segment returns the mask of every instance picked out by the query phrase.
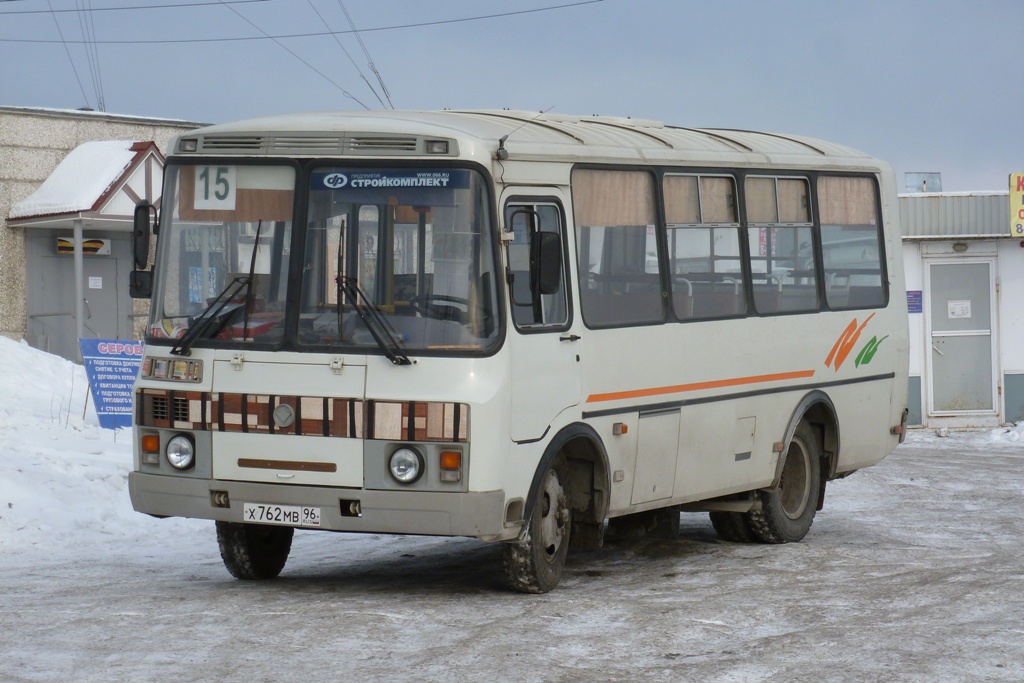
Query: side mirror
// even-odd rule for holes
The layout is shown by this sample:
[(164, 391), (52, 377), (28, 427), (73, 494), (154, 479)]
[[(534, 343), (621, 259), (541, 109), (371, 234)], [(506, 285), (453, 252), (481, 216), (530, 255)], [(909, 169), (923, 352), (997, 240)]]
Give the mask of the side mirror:
[(136, 205), (134, 213), (134, 223), (131, 241), (134, 267), (129, 276), (129, 295), (133, 298), (150, 298), (152, 294), (152, 272), (147, 270), (150, 246), (151, 224), (151, 214), (155, 213), (155, 208), (147, 201), (143, 200)]
[(134, 213), (134, 226), (132, 236), (132, 249), (135, 268), (139, 270), (144, 270), (148, 267), (151, 227), (151, 215), (156, 209), (147, 201), (143, 200), (136, 205)]
[(130, 297), (148, 299), (152, 297), (152, 271), (131, 270), (129, 277), (129, 293)]
[(557, 293), (561, 287), (561, 267), (562, 257), (560, 235), (555, 232), (538, 231), (531, 235), (530, 244), (530, 268), (531, 288), (534, 293), (540, 295), (548, 295)]

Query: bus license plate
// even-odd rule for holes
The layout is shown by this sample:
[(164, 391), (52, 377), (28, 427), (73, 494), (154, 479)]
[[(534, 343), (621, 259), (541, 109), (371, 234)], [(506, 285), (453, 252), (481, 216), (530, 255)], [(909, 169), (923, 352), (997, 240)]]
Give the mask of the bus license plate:
[(321, 524), (321, 508), (317, 507), (243, 503), (243, 521), (247, 523), (270, 524), (298, 527), (310, 527), (319, 528)]

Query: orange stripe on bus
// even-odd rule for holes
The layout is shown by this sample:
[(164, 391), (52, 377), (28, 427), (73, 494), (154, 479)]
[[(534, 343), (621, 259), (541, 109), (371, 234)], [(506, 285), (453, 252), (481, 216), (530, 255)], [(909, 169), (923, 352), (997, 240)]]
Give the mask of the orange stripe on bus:
[(585, 402), (590, 403), (656, 396), (661, 395), (728, 387), (811, 377), (815, 374), (815, 370), (803, 370), (799, 371), (734, 378), (678, 385), (590, 395)]

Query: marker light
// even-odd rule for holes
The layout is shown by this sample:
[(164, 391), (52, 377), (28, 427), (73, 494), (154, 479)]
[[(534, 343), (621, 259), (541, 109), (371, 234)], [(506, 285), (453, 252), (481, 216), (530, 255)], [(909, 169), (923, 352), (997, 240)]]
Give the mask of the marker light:
[(461, 481), (461, 457), (462, 453), (458, 451), (442, 451), (440, 454), (440, 478), (442, 482), (456, 482)]
[(408, 447), (404, 447), (395, 451), (391, 456), (389, 462), (389, 469), (391, 474), (400, 484), (411, 484), (417, 481), (422, 475), (425, 469), (423, 457), (414, 449)]
[(442, 451), (440, 454), (440, 466), (442, 470), (456, 470), (461, 469), (461, 452), (457, 451)]
[(194, 464), (194, 446), (190, 438), (185, 435), (180, 434), (171, 438), (168, 442), (166, 448), (166, 456), (169, 463), (177, 469), (182, 470), (191, 468)]
[(448, 154), (449, 148), (448, 141), (444, 140), (426, 140), (425, 145), (427, 154), (433, 154), (444, 155)]
[(144, 434), (141, 440), (141, 462), (148, 465), (159, 465), (160, 443), (159, 434)]
[(198, 140), (195, 138), (187, 138), (181, 140), (179, 144), (179, 151), (184, 152), (196, 152), (198, 147)]

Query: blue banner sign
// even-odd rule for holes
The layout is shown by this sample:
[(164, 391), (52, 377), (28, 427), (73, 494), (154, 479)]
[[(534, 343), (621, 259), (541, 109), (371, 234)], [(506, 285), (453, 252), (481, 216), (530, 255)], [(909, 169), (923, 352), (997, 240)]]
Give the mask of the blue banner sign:
[(120, 340), (80, 339), (80, 345), (94, 403), (101, 427), (108, 430), (132, 425), (133, 385), (138, 373), (143, 353), (143, 342)]

